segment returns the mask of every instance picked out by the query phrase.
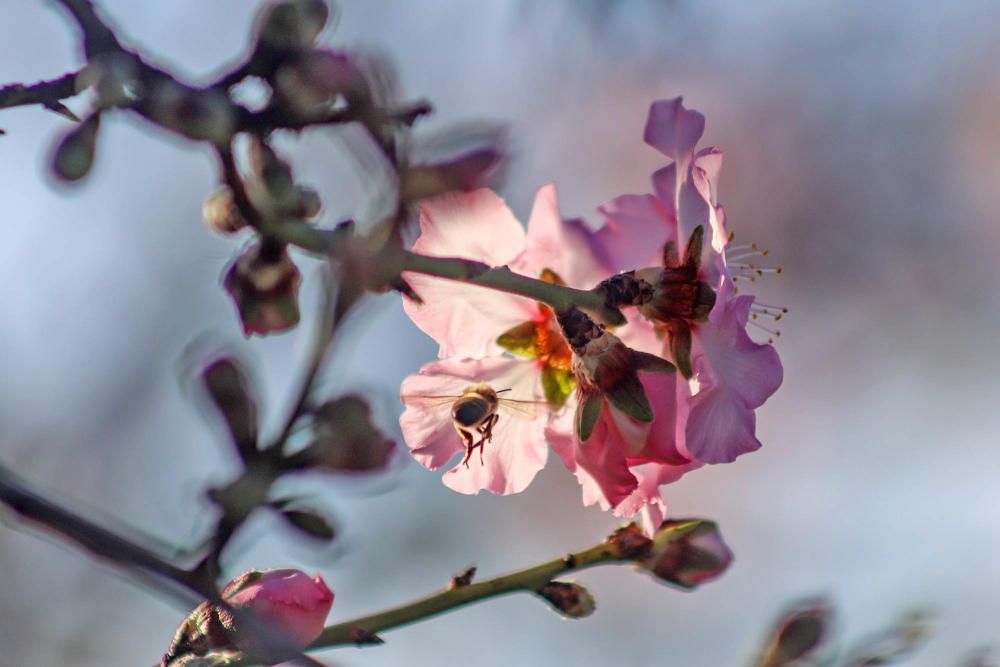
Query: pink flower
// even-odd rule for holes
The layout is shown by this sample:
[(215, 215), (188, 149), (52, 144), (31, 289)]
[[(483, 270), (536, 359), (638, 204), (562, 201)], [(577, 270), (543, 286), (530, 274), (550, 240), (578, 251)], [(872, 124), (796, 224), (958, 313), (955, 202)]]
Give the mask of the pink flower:
[[(279, 637), (300, 649), (304, 648), (319, 636), (333, 603), (334, 593), (328, 588), (320, 575), (311, 578), (301, 571), (292, 569), (277, 569), (261, 571), (250, 570), (235, 579), (222, 591), (222, 596), (234, 609), (251, 612), (256, 618), (274, 628)], [(237, 644), (246, 652), (259, 656), (266, 644), (254, 636), (242, 637), (237, 633)], [(279, 660), (269, 655), (269, 659)]]
[[(416, 324), (440, 343), (442, 361), (430, 364), (404, 382), (400, 393), (407, 408), (400, 420), (405, 440), (420, 463), (434, 470), (465, 454), (443, 478), (448, 487), (469, 494), (484, 489), (501, 494), (522, 491), (546, 462), (547, 440), (584, 486), (585, 503), (599, 502), (606, 510), (617, 505), (637, 488), (638, 482), (630, 467), (652, 462), (687, 468), (691, 459), (677, 448), (674, 381), (643, 372), (658, 364), (662, 372), (671, 366), (649, 354), (635, 354), (576, 310), (584, 335), (575, 354), (562, 316), (528, 299), (466, 284), (409, 274), (405, 277), (424, 299), (424, 305), (404, 304)], [(493, 266), (506, 265), (518, 273), (587, 288), (610, 274), (593, 251), (592, 233), (580, 223), (561, 219), (554, 186), (540, 189), (526, 233), (497, 195), (485, 190), (427, 201), (421, 215), (421, 233), (413, 249), (429, 255), (467, 257)], [(499, 421), (467, 439), (450, 419), (456, 400), (477, 383), (485, 383), (494, 390), (511, 389), (500, 398)], [(584, 395), (597, 398), (585, 443), (574, 435), (579, 396), (574, 391), (582, 381), (586, 386)], [(537, 403), (544, 409), (518, 415), (504, 407), (504, 397)], [(481, 465), (469, 453), (481, 443)], [(644, 402), (644, 387), (653, 404)]]
[[(755, 435), (755, 412), (782, 383), (781, 361), (772, 345), (755, 343), (745, 331), (752, 310), (764, 315), (774, 315), (774, 308), (754, 305), (753, 295), (735, 295), (733, 272), (725, 255), (729, 241), (724, 209), (715, 203), (722, 153), (716, 147), (693, 152), (704, 129), (704, 117), (683, 107), (680, 98), (653, 103), (645, 131), (646, 141), (675, 161), (653, 175), (654, 195), (620, 197), (600, 209), (609, 222), (593, 237), (596, 245), (661, 228), (665, 244), (661, 259), (652, 257), (647, 248), (637, 247), (626, 253), (618, 242), (614, 268), (625, 269), (655, 263), (660, 267), (632, 271), (607, 281), (611, 301), (620, 296), (619, 305), (636, 305), (650, 323), (634, 322), (621, 333), (623, 340), (634, 347), (669, 356), (686, 377), (691, 377), (690, 387), (679, 387), (678, 392), (691, 394), (686, 398), (683, 438), (687, 451), (701, 463), (724, 463), (761, 446)], [(654, 328), (663, 342), (652, 342), (648, 333)], [(644, 291), (634, 287), (632, 282), (638, 282)]]

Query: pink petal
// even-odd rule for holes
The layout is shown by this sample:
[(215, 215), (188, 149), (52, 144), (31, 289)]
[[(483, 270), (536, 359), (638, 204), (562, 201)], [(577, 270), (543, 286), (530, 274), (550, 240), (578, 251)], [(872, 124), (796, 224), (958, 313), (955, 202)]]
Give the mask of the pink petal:
[[(425, 302), (422, 306), (404, 299), (404, 309), (417, 326), (440, 344), (439, 357), (453, 356), (482, 357), (503, 351), (496, 344), (496, 337), (508, 329), (535, 316), (538, 306), (529, 299), (459, 282), (407, 272), (403, 275)], [(470, 193), (454, 193), (431, 200), (421, 207), (421, 234), (413, 246), (414, 251), (433, 256), (457, 256), (484, 262), (492, 266), (506, 265), (523, 253), (525, 240), (524, 230), (500, 198), (489, 190), (478, 190)]]
[(727, 299), (712, 314), (715, 318), (695, 328), (694, 333), (695, 346), (693, 361), (702, 388), (724, 385), (737, 395), (749, 409), (760, 407), (777, 389), (783, 380), (783, 370), (779, 356), (773, 345), (756, 343), (748, 336), (746, 329), (749, 313), (754, 297), (748, 294)]
[(549, 184), (538, 190), (528, 226), (525, 252), (512, 265), (513, 271), (536, 278), (546, 269), (554, 270), (570, 287), (589, 288), (606, 278), (609, 272), (601, 264), (593, 248), (592, 232), (579, 220), (563, 220), (559, 210), (557, 191), (554, 184)]
[(676, 239), (674, 220), (670, 209), (652, 195), (622, 195), (598, 208), (606, 220), (606, 224), (594, 234), (595, 248), (607, 271), (612, 273), (661, 264), (663, 246), (667, 241)]
[(640, 448), (631, 450), (628, 460), (630, 465), (652, 462), (683, 466), (691, 461), (682, 448), (678, 437), (678, 405), (688, 397), (687, 390), (679, 397), (678, 392), (679, 383), (677, 374), (640, 373), (639, 377), (652, 406), (655, 416), (648, 429), (645, 442)]
[(545, 430), (546, 439), (570, 471), (576, 475), (583, 492), (583, 503), (586, 507), (597, 502), (604, 511), (615, 507), (636, 488), (637, 482), (626, 463), (625, 455), (620, 440), (605, 440), (606, 426), (599, 422), (587, 443), (581, 443), (574, 433), (575, 403), (572, 399), (560, 414), (550, 424)]
[(644, 133), (645, 142), (679, 163), (686, 165), (690, 161), (692, 153), (704, 130), (706, 120), (702, 114), (685, 108), (682, 103), (682, 96), (672, 99), (655, 101), (651, 106)]
[(699, 392), (692, 398), (686, 431), (686, 442), (689, 452), (700, 462), (711, 464), (731, 462), (741, 455), (758, 449), (762, 446), (755, 436), (755, 414), (732, 389), (723, 384)]
[[(502, 397), (528, 401), (543, 401), (539, 370), (534, 362), (502, 357), (480, 360), (445, 359), (425, 365), (419, 373), (406, 379), (401, 388), (402, 399), (407, 408), (400, 420), (404, 438), (418, 462), (433, 470), (446, 464), (457, 454), (465, 455), (465, 445), (452, 424), (450, 412), (453, 402), (449, 401), (430, 406), (426, 396), (460, 396), (468, 385), (486, 383), (497, 389), (511, 389)], [(548, 414), (544, 409), (530, 416), (504, 407), (501, 403), (492, 441), (485, 443), (481, 464), (478, 450), (474, 452), (467, 467), (460, 462), (442, 478), (446, 486), (463, 493), (475, 493), (484, 489), (501, 495), (522, 491), (545, 464), (547, 449), (543, 433)]]
[(451, 193), (425, 202), (420, 208), (420, 225), (421, 233), (412, 248), (414, 252), (439, 257), (459, 256), (493, 265), (504, 265), (514, 260), (524, 250), (525, 236), (524, 229), (500, 197), (489, 189), (481, 189), (466, 193)]
[(439, 344), (439, 358), (458, 357), (480, 358), (502, 353), (502, 348), (496, 344), (497, 337), (514, 326), (536, 318), (538, 314), (537, 304), (533, 300), (469, 284), (405, 272), (404, 277), (425, 302), (419, 305), (407, 299), (403, 299), (404, 310), (416, 325)]

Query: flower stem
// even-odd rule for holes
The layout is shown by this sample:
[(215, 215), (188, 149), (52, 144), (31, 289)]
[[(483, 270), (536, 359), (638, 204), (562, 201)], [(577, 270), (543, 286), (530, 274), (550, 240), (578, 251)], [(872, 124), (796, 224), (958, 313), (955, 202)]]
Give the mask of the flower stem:
[(631, 562), (632, 558), (626, 555), (612, 543), (605, 541), (593, 547), (522, 570), (483, 581), (466, 585), (454, 585), (437, 593), (401, 606), (327, 627), (310, 648), (315, 649), (351, 644), (376, 643), (378, 639), (372, 640), (376, 633), (426, 619), (462, 606), (493, 597), (516, 592), (536, 592), (558, 575), (610, 562)]
[(433, 257), (405, 251), (402, 261), (403, 270), (464, 282), (531, 298), (546, 304), (559, 311), (575, 306), (593, 313), (601, 320), (609, 324), (616, 325), (624, 323), (624, 316), (616, 309), (608, 306), (603, 295), (587, 290), (581, 290), (514, 273), (507, 266), (493, 267), (480, 262), (458, 258)]

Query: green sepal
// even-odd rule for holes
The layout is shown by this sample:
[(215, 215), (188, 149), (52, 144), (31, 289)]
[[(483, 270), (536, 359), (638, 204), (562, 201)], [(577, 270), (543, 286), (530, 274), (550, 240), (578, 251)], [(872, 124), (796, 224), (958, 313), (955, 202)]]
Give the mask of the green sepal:
[(633, 375), (623, 378), (609, 389), (605, 390), (605, 394), (611, 405), (635, 420), (642, 422), (651, 422), (654, 417), (654, 413), (646, 395), (643, 387), (637, 376)]
[(576, 387), (576, 379), (571, 371), (559, 369), (546, 364), (542, 371), (541, 381), (546, 401), (554, 408), (562, 407)]
[(578, 437), (582, 441), (587, 441), (592, 434), (601, 413), (603, 405), (603, 398), (599, 392), (595, 392), (584, 395), (577, 408), (576, 417), (576, 429)]
[(502, 334), (497, 339), (497, 344), (514, 355), (530, 359), (537, 358), (537, 327), (535, 323), (529, 321), (515, 326)]
[(678, 323), (669, 327), (669, 344), (672, 355), (677, 368), (686, 379), (690, 379), (693, 374), (693, 369), (691, 359), (692, 333), (690, 327), (683, 323)]
[(670, 362), (656, 355), (639, 351), (632, 350), (633, 361), (636, 370), (645, 372), (656, 373), (673, 373), (677, 371), (676, 366)]

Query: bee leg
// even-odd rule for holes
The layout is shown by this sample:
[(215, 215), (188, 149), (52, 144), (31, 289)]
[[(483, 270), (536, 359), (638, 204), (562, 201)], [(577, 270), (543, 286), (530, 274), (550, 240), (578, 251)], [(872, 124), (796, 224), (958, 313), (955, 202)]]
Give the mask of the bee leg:
[(473, 443), (474, 437), (472, 433), (464, 430), (458, 430), (458, 431), (464, 442), (466, 449), (466, 455), (463, 461), (463, 466), (468, 467), (468, 463), (475, 448)]

